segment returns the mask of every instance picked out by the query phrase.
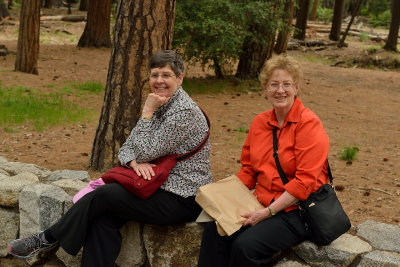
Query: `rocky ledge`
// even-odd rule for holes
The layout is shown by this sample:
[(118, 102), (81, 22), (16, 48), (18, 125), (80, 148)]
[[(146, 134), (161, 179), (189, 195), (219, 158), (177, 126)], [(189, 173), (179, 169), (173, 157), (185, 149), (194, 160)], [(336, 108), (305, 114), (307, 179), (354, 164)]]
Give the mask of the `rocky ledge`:
[[(38, 255), (26, 262), (14, 259), (8, 252), (8, 242), (16, 238), (28, 236), (47, 228), (55, 222), (73, 205), (72, 197), (90, 181), (87, 171), (58, 170), (54, 172), (36, 165), (17, 162), (9, 162), (4, 158), (0, 156), (0, 224), (2, 228), (0, 235), (0, 266), (24, 266), (28, 265), (43, 266), (64, 266), (71, 267), (80, 266), (80, 253), (75, 257), (69, 255), (60, 248), (56, 252)], [(340, 237), (328, 246), (319, 247), (308, 241), (276, 255), (274, 262), (271, 266), (289, 267), (310, 266), (355, 266), (359, 267), (380, 266), (391, 267), (400, 266), (400, 226), (371, 221), (366, 221)], [(168, 226), (145, 225), (134, 222), (130, 222), (122, 228), (123, 242), (121, 252), (117, 261), (117, 265), (122, 267), (151, 266), (197, 266), (197, 261), (203, 229), (203, 225), (194, 222), (182, 225)]]

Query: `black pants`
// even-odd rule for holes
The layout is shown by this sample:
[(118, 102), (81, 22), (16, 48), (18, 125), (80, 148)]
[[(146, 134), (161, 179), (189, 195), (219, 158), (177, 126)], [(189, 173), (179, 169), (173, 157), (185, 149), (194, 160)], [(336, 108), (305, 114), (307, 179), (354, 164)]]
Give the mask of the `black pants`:
[(307, 236), (307, 230), (298, 210), (293, 210), (289, 212), (281, 212), (253, 226), (243, 228), (234, 234), (230, 236), (221, 237), (218, 233), (214, 222), (207, 223), (204, 230), (201, 247), (198, 267), (251, 267), (260, 266), (270, 261), (275, 252), (286, 249), (298, 244), (305, 240)]
[(103, 186), (86, 195), (76, 202), (58, 222), (49, 228), (50, 233), (59, 243), (62, 248), (69, 254), (76, 255), (82, 247), (84, 246), (81, 266), (86, 267), (94, 266), (98, 267), (105, 266), (109, 267), (113, 266), (120, 250), (122, 238), (119, 230), (126, 222), (131, 220), (144, 223), (163, 225), (177, 224), (192, 221), (196, 219), (201, 210), (195, 201), (194, 197), (184, 198), (160, 189), (147, 199), (143, 200), (132, 194), (120, 185), (116, 183), (111, 183)]

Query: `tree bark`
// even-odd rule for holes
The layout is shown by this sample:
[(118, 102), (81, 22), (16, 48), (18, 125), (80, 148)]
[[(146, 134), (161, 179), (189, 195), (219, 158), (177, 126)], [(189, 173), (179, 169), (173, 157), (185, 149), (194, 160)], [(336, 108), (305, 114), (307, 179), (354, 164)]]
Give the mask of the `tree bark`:
[(0, 0), (0, 20), (9, 16), (10, 15), (8, 11), (8, 9), (5, 3), (4, 4), (4, 0)]
[(389, 33), (387, 41), (384, 47), (385, 50), (392, 51), (397, 51), (397, 42), (399, 30), (400, 18), (400, 0), (392, 0), (392, 15)]
[(53, 0), (44, 0), (44, 4), (43, 7), (46, 8), (52, 8), (53, 6)]
[(360, 11), (363, 0), (358, 0), (357, 5), (353, 12), (352, 16), (346, 29), (341, 39), (338, 44), (338, 46), (339, 48), (344, 46), (344, 42), (349, 31), (354, 20), (354, 19)]
[(314, 0), (313, 3), (313, 7), (311, 13), (310, 20), (313, 21), (315, 20), (318, 6), (318, 2), (319, 2), (318, 0)]
[(277, 54), (285, 53), (287, 50), (287, 46), (290, 35), (291, 28), (293, 19), (294, 5), (294, 4), (293, 0), (287, 0), (285, 4), (284, 11), (285, 16), (284, 21), (285, 24), (283, 29), (280, 30), (278, 36), (276, 44), (274, 49)]
[(304, 40), (305, 38), (307, 22), (308, 13), (310, 2), (310, 0), (299, 0), (299, 9), (297, 13), (296, 19), (296, 23), (294, 35), (294, 38), (301, 40)]
[(149, 91), (148, 86), (148, 59), (156, 52), (160, 50), (171, 49), (175, 14), (175, 0), (139, 0), (135, 1), (127, 0), (119, 0), (117, 8), (116, 21), (113, 34), (114, 38), (109, 67), (105, 96), (100, 118), (93, 145), (89, 166), (93, 170), (102, 170), (111, 168), (118, 163), (117, 154), (119, 149), (125, 141), (131, 130), (135, 126), (140, 114), (142, 105)]
[(334, 7), (334, 11), (332, 21), (332, 25), (329, 37), (330, 40), (337, 41), (340, 39), (341, 28), (342, 24), (343, 14), (344, 10), (345, 0), (336, 0), (335, 3)]
[(40, 18), (40, 0), (23, 0), (21, 5), (20, 18), (19, 34), (17, 48), (17, 52), (15, 64), (15, 70), (34, 74), (38, 74), (37, 63), (38, 56), (39, 52), (39, 40)]
[(88, 8), (89, 0), (81, 0), (80, 3), (79, 10), (82, 11), (88, 11)]
[(112, 0), (106, 0), (102, 1), (94, 0), (89, 0), (89, 10), (87, 14), (87, 22), (83, 33), (78, 43), (78, 47), (111, 47), (110, 30), (110, 20)]

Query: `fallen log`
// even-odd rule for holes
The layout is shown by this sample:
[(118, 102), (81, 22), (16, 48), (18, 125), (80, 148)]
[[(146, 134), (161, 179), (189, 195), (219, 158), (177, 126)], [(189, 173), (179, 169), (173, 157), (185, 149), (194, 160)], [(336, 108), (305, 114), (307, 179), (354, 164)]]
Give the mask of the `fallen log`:
[(55, 16), (43, 16), (39, 19), (42, 21), (54, 21), (58, 20), (72, 22), (77, 22), (86, 21), (87, 18), (86, 15), (57, 15)]

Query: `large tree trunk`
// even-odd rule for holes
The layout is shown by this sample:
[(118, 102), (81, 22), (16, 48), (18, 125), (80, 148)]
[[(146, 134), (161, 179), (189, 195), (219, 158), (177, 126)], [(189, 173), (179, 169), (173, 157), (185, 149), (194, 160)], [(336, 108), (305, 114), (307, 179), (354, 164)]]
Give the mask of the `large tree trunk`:
[(156, 52), (160, 50), (171, 49), (175, 14), (175, 0), (140, 0), (136, 1), (126, 0), (120, 0), (118, 4), (114, 34), (113, 47), (111, 55), (105, 95), (99, 123), (94, 140), (89, 167), (93, 170), (102, 170), (111, 168), (118, 163), (117, 154), (119, 149), (124, 142), (140, 116), (141, 107), (148, 93), (148, 59)]
[(44, 2), (43, 7), (46, 8), (52, 8), (53, 6), (53, 0), (44, 0)]
[(284, 19), (284, 24), (285, 22), (284, 28), (280, 30), (278, 36), (276, 44), (274, 49), (277, 54), (285, 53), (287, 50), (287, 46), (290, 35), (291, 27), (293, 19), (294, 7), (294, 1), (292, 0), (287, 0), (285, 4), (284, 11), (285, 18)]
[(7, 9), (5, 2), (4, 4), (4, 0), (0, 0), (0, 20), (4, 18), (9, 16), (8, 7)]
[(316, 19), (316, 15), (318, 6), (318, 2), (320, 2), (318, 0), (314, 0), (313, 2), (313, 6), (310, 17), (310, 20), (313, 21)]
[(83, 33), (78, 43), (78, 47), (93, 47), (91, 46), (100, 47), (111, 47), (110, 30), (110, 19), (112, 0), (106, 0), (102, 1), (94, 0), (89, 0), (89, 10), (87, 14), (87, 22)]
[(400, 20), (400, 0), (392, 0), (392, 7), (391, 5), (392, 13), (391, 24), (387, 41), (384, 47), (384, 49), (391, 51), (397, 51), (397, 44), (399, 28)]
[(296, 23), (294, 35), (294, 38), (301, 40), (304, 40), (305, 38), (307, 22), (308, 13), (310, 2), (310, 0), (299, 0), (299, 9), (297, 13), (296, 19)]
[(334, 14), (333, 14), (331, 30), (330, 32), (329, 39), (334, 41), (338, 41), (340, 38), (341, 29), (342, 23), (343, 14), (344, 10), (345, 0), (337, 0), (335, 1), (334, 10)]
[(40, 18), (40, 0), (23, 0), (21, 7), (20, 16), (19, 35), (18, 39), (17, 52), (15, 64), (15, 70), (34, 74), (38, 74), (37, 66), (37, 62), (39, 51), (39, 40)]
[(80, 3), (79, 10), (82, 11), (88, 11), (89, 0), (81, 0)]
[[(261, 71), (264, 64), (265, 60), (271, 58), (273, 52), (274, 46), (275, 36), (275, 32), (271, 33), (259, 32), (260, 36), (259, 41), (251, 41), (245, 40), (244, 43), (237, 68), (236, 77), (240, 79), (256, 79)], [(263, 38), (264, 42), (261, 41)]]

